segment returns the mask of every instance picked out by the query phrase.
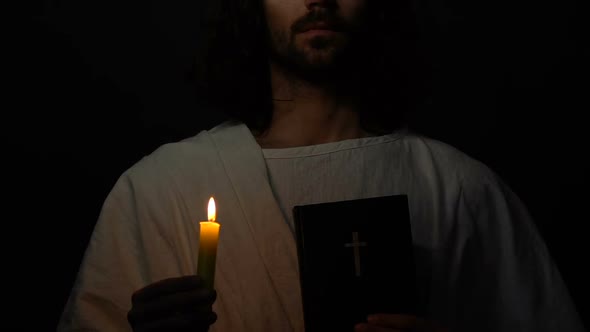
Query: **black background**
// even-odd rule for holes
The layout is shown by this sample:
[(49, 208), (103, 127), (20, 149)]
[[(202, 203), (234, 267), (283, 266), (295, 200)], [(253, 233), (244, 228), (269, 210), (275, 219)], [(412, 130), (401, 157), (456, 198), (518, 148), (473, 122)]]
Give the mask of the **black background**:
[[(206, 1), (74, 0), (30, 3), (24, 19), (9, 17), (3, 44), (6, 68), (2, 118), (3, 152), (2, 187), (5, 192), (3, 220), (3, 253), (6, 257), (5, 284), (11, 297), (5, 298), (12, 312), (6, 323), (15, 330), (37, 331), (54, 330), (101, 206), (117, 177), (127, 168), (161, 144), (190, 136), (219, 122), (222, 116), (201, 109), (185, 77), (199, 35), (193, 18)], [(480, 160), (499, 173), (528, 206), (585, 320), (587, 315), (589, 273), (584, 269), (588, 192), (586, 124), (582, 119), (588, 110), (588, 46), (582, 32), (587, 11), (578, 0), (547, 1), (519, 0), (511, 1), (423, 0), (421, 6), (425, 19), (426, 36), (432, 45), (435, 65), (435, 92), (415, 118), (415, 126), (425, 134), (449, 143)]]

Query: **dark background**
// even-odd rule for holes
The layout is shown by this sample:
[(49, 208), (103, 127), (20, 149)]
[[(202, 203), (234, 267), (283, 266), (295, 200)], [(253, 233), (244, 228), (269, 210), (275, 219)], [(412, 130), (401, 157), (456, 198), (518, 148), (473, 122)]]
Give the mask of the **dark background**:
[[(206, 1), (72, 0), (34, 3), (26, 9), (26, 17), (8, 25), (4, 46), (7, 86), (2, 125), (4, 148), (2, 162), (3, 188), (6, 194), (3, 251), (6, 256), (9, 298), (4, 298), (13, 310), (7, 323), (13, 330), (36, 331), (54, 330), (104, 198), (120, 174), (159, 145), (195, 134), (218, 123), (223, 117), (200, 107), (185, 77), (191, 65), (191, 57), (200, 38), (194, 19)], [(420, 5), (426, 39), (432, 48), (435, 92), (415, 116), (414, 126), (423, 133), (451, 144), (482, 161), (499, 173), (529, 208), (586, 322), (590, 274), (584, 268), (587, 248), (584, 224), (590, 220), (585, 204), (589, 202), (584, 113), (588, 112), (588, 49), (582, 24), (587, 16), (581, 1), (565, 0), (557, 2), (525, 0), (508, 1), (422, 0)]]

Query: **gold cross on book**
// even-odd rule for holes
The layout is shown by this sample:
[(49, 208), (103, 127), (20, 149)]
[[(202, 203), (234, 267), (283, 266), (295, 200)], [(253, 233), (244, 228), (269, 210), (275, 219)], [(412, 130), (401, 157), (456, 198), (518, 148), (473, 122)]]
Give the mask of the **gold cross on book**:
[(352, 247), (353, 249), (354, 260), (355, 268), (355, 273), (356, 277), (360, 277), (361, 273), (360, 264), (360, 253), (359, 249), (361, 246), (366, 248), (367, 244), (366, 242), (359, 242), (359, 239), (358, 232), (352, 232), (353, 241), (351, 243), (347, 243), (346, 242), (345, 247)]

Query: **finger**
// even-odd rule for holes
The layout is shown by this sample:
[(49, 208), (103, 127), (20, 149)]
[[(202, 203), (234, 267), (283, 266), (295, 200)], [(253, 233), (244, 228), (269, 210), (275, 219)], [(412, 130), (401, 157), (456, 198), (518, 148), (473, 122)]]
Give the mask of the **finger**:
[(195, 313), (199, 311), (203, 312), (210, 309), (216, 298), (216, 291), (204, 288), (200, 288), (192, 291), (176, 293), (164, 296), (145, 303), (140, 303), (134, 306), (128, 315), (129, 322), (133, 324), (137, 322), (156, 320), (176, 312), (191, 312)]
[(357, 332), (402, 332), (404, 331), (400, 329), (390, 328), (374, 325), (365, 323), (361, 323), (356, 325), (354, 331)]
[(194, 289), (202, 286), (203, 284), (202, 278), (196, 275), (191, 275), (187, 276), (164, 279), (149, 285), (135, 292), (132, 296), (132, 303), (134, 304), (147, 301), (165, 294), (169, 294)]
[(201, 330), (206, 331), (206, 328), (217, 320), (217, 315), (213, 312), (211, 312), (206, 315), (184, 314), (180, 314), (164, 319), (134, 326), (134, 332), (160, 332), (183, 331), (197, 331)]

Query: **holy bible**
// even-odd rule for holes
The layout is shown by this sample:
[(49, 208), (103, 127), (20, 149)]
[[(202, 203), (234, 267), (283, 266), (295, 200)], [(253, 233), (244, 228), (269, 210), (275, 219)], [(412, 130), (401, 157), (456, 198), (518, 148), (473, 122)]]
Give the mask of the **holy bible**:
[(395, 313), (416, 314), (417, 308), (415, 270), (407, 195), (396, 195), (364, 199), (295, 206), (293, 212), (295, 225), (305, 326), (306, 332), (324, 332), (328, 331), (351, 332), (357, 323), (366, 322), (367, 314), (378, 313)]

